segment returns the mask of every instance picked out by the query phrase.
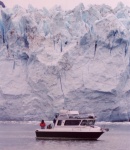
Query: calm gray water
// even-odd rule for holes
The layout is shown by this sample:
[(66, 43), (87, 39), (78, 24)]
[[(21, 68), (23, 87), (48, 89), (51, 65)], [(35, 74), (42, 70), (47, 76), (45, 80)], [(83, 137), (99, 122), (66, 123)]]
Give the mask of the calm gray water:
[(14, 122), (0, 122), (0, 150), (130, 150), (130, 123), (104, 123), (106, 124), (101, 123), (97, 124), (101, 126), (109, 127), (110, 131), (104, 134), (96, 141), (85, 141), (67, 140), (69, 141), (61, 140), (62, 141), (54, 140), (36, 140), (35, 137), (35, 129), (38, 128), (38, 123), (34, 122), (22, 122), (18, 123)]

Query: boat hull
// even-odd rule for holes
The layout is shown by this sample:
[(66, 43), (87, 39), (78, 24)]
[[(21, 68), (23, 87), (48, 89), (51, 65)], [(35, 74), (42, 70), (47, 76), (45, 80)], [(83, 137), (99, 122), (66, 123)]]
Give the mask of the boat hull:
[(70, 139), (85, 140), (96, 140), (105, 132), (64, 132), (52, 131), (54, 132), (48, 131), (40, 131), (36, 130), (36, 138), (39, 139), (59, 139), (57, 140), (62, 139)]

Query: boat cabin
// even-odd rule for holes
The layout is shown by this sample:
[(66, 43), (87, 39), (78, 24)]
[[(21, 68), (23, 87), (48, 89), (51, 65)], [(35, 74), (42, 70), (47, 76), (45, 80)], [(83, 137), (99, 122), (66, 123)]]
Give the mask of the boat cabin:
[(89, 115), (88, 115), (84, 117), (83, 118), (82, 114), (80, 115), (78, 111), (71, 111), (65, 110), (61, 110), (59, 114), (56, 114), (56, 118), (54, 119), (56, 119), (55, 123), (55, 127), (60, 127), (61, 125), (61, 127), (65, 126), (63, 127), (76, 126), (81, 126), (79, 127), (84, 126), (93, 126), (95, 123), (95, 116)]

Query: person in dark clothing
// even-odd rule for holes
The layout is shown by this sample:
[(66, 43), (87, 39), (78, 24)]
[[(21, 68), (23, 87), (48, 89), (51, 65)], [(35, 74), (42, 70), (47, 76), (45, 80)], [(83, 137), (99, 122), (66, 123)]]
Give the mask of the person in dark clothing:
[(58, 115), (56, 114), (54, 119), (53, 120), (54, 125), (55, 125)]
[(45, 129), (46, 124), (45, 123), (43, 119), (40, 124), (41, 129)]
[(47, 127), (47, 129), (52, 129), (52, 125), (50, 123)]
[(56, 121), (55, 117), (53, 120), (54, 126), (56, 122)]

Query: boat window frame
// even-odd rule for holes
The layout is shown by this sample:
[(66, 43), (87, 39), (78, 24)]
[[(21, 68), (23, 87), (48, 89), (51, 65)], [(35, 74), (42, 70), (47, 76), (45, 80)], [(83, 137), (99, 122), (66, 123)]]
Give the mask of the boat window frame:
[[(62, 121), (64, 120), (58, 120), (57, 122), (57, 126), (61, 126), (62, 125)], [(59, 122), (60, 122), (60, 123), (59, 124)]]
[[(81, 122), (81, 118), (80, 120), (74, 119), (69, 120), (71, 119), (67, 119), (66, 121), (65, 119), (64, 126), (79, 126)], [(77, 123), (72, 123), (75, 122), (76, 122), (77, 120)], [(70, 122), (70, 123), (69, 124), (69, 122)]]
[[(80, 124), (81, 126), (93, 126), (95, 124), (95, 120), (93, 119), (87, 119), (85, 120), (86, 119), (82, 120), (82, 122)], [(83, 125), (83, 123), (82, 125), (83, 121), (85, 121), (87, 122)], [(90, 123), (91, 122), (93, 123)]]

